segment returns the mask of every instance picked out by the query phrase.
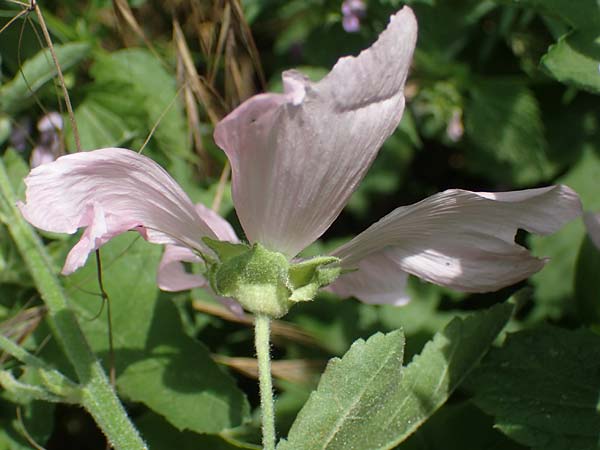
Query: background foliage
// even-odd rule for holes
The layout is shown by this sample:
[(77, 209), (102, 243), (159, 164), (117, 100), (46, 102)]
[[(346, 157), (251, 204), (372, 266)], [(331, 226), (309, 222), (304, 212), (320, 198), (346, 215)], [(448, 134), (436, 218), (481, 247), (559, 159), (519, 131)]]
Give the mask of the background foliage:
[[(212, 143), (212, 127), (223, 115), (257, 91), (281, 89), (280, 71), (296, 67), (318, 80), (341, 55), (355, 54), (374, 40), (392, 13), (406, 3), (414, 9), (420, 25), (417, 49), (406, 89), (407, 109), (399, 128), (383, 147), (371, 170), (332, 229), (306, 253), (319, 253), (350, 237), (393, 209), (450, 187), (478, 190), (511, 190), (564, 182), (579, 192), (586, 210), (599, 210), (600, 148), (600, 5), (594, 0), (430, 0), (369, 0), (359, 33), (344, 32), (339, 0), (162, 0), (91, 0), (84, 2), (66, 1), (41, 4), (72, 99), (83, 150), (115, 145), (141, 149), (169, 170), (194, 200), (210, 205), (235, 224), (223, 153)], [(586, 237), (583, 224), (577, 220), (552, 237), (517, 236), (537, 255), (552, 258), (546, 268), (529, 280), (489, 295), (465, 295), (410, 279), (411, 304), (402, 308), (366, 305), (324, 293), (316, 301), (296, 306), (273, 330), (278, 423), (281, 449), (319, 448), (482, 449), (592, 449), (598, 446), (600, 382), (598, 363), (600, 312), (600, 253)], [(259, 437), (255, 367), (250, 320), (235, 318), (201, 290), (177, 294), (160, 293), (154, 280), (161, 249), (127, 234), (108, 244), (102, 251), (105, 287), (111, 298), (118, 393), (150, 448), (257, 448)], [(21, 197), (31, 152), (40, 137), (35, 124), (48, 111), (60, 111), (65, 119), (61, 150), (72, 153), (77, 147), (36, 16), (15, 2), (0, 2), (0, 51), (0, 145), (13, 190)], [(73, 380), (74, 372), (48, 322), (35, 282), (9, 232), (10, 223), (4, 210), (0, 227), (0, 331)], [(62, 402), (46, 403), (4, 383), (6, 389), (0, 392), (0, 449), (30, 448), (34, 441), (49, 449), (104, 449), (103, 436), (83, 409)], [(93, 351), (109, 369), (106, 308), (102, 308), (93, 260), (84, 269), (60, 280)], [(43, 235), (55, 274), (77, 238)], [(0, 358), (2, 369), (23, 383), (39, 387), (38, 373), (4, 354)], [(311, 399), (328, 358), (344, 356), (329, 365)], [(395, 426), (383, 427), (385, 417), (399, 415)], [(357, 397), (362, 385), (370, 388)]]

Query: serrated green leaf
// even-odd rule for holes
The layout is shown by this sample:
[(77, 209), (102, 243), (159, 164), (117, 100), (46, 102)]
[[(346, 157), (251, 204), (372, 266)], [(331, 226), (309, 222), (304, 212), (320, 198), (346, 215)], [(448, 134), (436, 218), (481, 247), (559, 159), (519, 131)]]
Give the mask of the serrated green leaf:
[(528, 330), (509, 335), (501, 348), (492, 350), (465, 384), (473, 392), (475, 403), (486, 412), (495, 416), (496, 426), (511, 438), (536, 450), (597, 450), (600, 428), (597, 405), (600, 386), (600, 337), (586, 330), (571, 331), (548, 326), (537, 330)]
[[(55, 77), (57, 72), (48, 49), (38, 52), (33, 58), (26, 61), (23, 65), (21, 71), (15, 76), (13, 80), (0, 87), (0, 110), (14, 114), (29, 106), (29, 101), (32, 97), (42, 86)], [(82, 42), (75, 42), (62, 45), (55, 45), (55, 51), (63, 72), (67, 70), (87, 56), (90, 50), (90, 45)]]
[(475, 146), (468, 152), (467, 164), (470, 169), (500, 183), (510, 182), (516, 185), (530, 185), (547, 178), (554, 173), (554, 168), (547, 158), (543, 124), (541, 118), (538, 103), (532, 92), (522, 83), (502, 79), (480, 81), (471, 87), (471, 98), (465, 111), (465, 126), (468, 138)]
[(400, 363), (401, 333), (395, 332), (385, 335), (377, 334), (366, 342), (358, 341), (343, 358), (329, 365), (322, 377), (317, 391), (311, 395), (291, 429), (287, 440), (280, 443), (278, 450), (305, 450), (358, 448), (362, 450), (377, 449), (391, 449), (409, 436), (442, 405), (484, 354), (510, 318), (513, 307), (508, 304), (502, 304), (464, 319), (455, 319), (426, 346), (421, 353), (401, 372)]
[(287, 441), (282, 441), (278, 446), (278, 450), (348, 448), (355, 445), (364, 449), (376, 447), (363, 447), (357, 442), (365, 438), (364, 433), (370, 436), (376, 430), (369, 430), (373, 414), (385, 419), (379, 414), (389, 395), (397, 390), (401, 375), (404, 344), (404, 335), (400, 330), (385, 334), (377, 333), (366, 341), (360, 340), (356, 341), (342, 359), (336, 358), (330, 361), (321, 379), (317, 391), (313, 392), (292, 426)]
[[(150, 245), (140, 238), (129, 235), (115, 239), (102, 248), (103, 272), (105, 287), (110, 297), (114, 338), (117, 385), (121, 394), (132, 400), (144, 403), (180, 430), (186, 429), (202, 433), (215, 433), (238, 425), (249, 415), (249, 407), (243, 393), (237, 388), (233, 379), (221, 370), (212, 359), (206, 347), (185, 334), (176, 308), (169, 299), (159, 297), (155, 276), (161, 250), (160, 246)], [(68, 285), (75, 304), (83, 317), (95, 317), (100, 307), (95, 263), (91, 262), (68, 278)], [(94, 350), (102, 356), (107, 368), (109, 364), (106, 309), (94, 320), (82, 321), (85, 332)]]

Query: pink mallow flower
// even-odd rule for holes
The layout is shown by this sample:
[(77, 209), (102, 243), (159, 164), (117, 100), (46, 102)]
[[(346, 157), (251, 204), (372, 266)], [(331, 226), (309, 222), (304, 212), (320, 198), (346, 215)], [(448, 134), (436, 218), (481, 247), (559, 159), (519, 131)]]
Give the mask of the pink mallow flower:
[[(393, 133), (401, 118), (405, 102), (403, 90), (416, 40), (417, 26), (412, 10), (406, 6), (391, 18), (391, 22), (374, 45), (356, 57), (341, 58), (327, 76), (315, 84), (294, 70), (283, 73), (284, 94), (263, 93), (251, 98), (216, 125), (215, 142), (224, 150), (231, 164), (233, 197), (236, 211), (250, 245), (281, 254), (281, 259), (296, 263), (297, 254), (321, 236), (338, 216), (370, 166), (383, 142)], [(541, 269), (546, 261), (532, 256), (513, 241), (518, 228), (540, 234), (549, 234), (582, 213), (578, 196), (564, 185), (522, 191), (495, 193), (447, 190), (413, 205), (398, 208), (330, 254), (344, 271), (328, 288), (344, 296), (353, 296), (370, 303), (402, 304), (406, 299), (404, 289), (408, 273), (440, 285), (468, 292), (492, 291), (524, 279)], [(19, 206), (26, 219), (36, 227), (53, 232), (75, 233), (80, 227), (86, 230), (68, 255), (62, 273), (69, 274), (84, 264), (89, 254), (115, 236), (129, 230), (136, 230), (149, 242), (168, 245), (159, 269), (159, 285), (165, 290), (180, 290), (207, 285), (204, 276), (186, 273), (182, 262), (199, 262), (212, 252), (203, 237), (234, 244), (239, 241), (229, 223), (203, 205), (194, 205), (181, 188), (154, 160), (126, 149), (109, 148), (64, 156), (32, 170), (26, 179), (26, 203)]]

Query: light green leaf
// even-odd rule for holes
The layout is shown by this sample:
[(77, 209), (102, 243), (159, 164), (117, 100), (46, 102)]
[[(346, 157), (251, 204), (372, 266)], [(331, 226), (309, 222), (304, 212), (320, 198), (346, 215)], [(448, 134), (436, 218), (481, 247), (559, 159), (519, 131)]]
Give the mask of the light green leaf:
[[(51, 57), (49, 50), (43, 50), (38, 53), (32, 58), (25, 62), (22, 67), (22, 71), (17, 74), (12, 81), (0, 87), (0, 110), (14, 114), (29, 106), (29, 101), (32, 97), (42, 86), (55, 77), (57, 72)], [(89, 44), (80, 42), (80, 43), (75, 42), (62, 45), (55, 45), (55, 51), (62, 70), (65, 71), (80, 61), (87, 56), (90, 50)]]
[(562, 37), (553, 45), (542, 59), (542, 63), (549, 72), (559, 81), (566, 84), (572, 84), (600, 95), (600, 28), (589, 32), (578, 31)]
[[(90, 150), (107, 147), (118, 147), (135, 135), (122, 118), (113, 111), (109, 110), (101, 104), (90, 98), (81, 103), (75, 111), (75, 117), (79, 132), (81, 145), (83, 150)], [(67, 135), (72, 139), (72, 132)]]
[(528, 330), (509, 335), (501, 348), (492, 350), (465, 384), (474, 394), (474, 402), (486, 412), (495, 416), (496, 426), (511, 438), (536, 450), (594, 450), (598, 448), (598, 437), (600, 433), (600, 424), (598, 408), (598, 393), (600, 389), (600, 337), (586, 330), (571, 331), (548, 326), (537, 330)]
[(373, 447), (359, 445), (357, 440), (361, 439), (360, 432), (364, 433), (362, 439), (370, 437), (378, 430), (369, 430), (370, 417), (377, 416), (383, 419), (386, 415), (380, 415), (387, 400), (397, 392), (401, 375), (404, 344), (404, 335), (400, 330), (385, 334), (377, 333), (366, 341), (360, 340), (356, 341), (342, 359), (336, 358), (330, 361), (316, 391), (312, 393), (309, 399), (299, 414), (290, 431), (287, 441), (282, 441), (277, 448), (281, 450), (304, 449), (327, 449), (356, 447), (365, 449)]
[(144, 136), (158, 123), (154, 136), (164, 154), (171, 159), (174, 155), (190, 157), (186, 123), (181, 102), (178, 97), (175, 78), (173, 73), (168, 72), (158, 59), (148, 51), (141, 49), (128, 49), (106, 54), (99, 55), (96, 62), (91, 71), (97, 82), (105, 84), (117, 84), (127, 90), (130, 90), (143, 101), (135, 106), (146, 114), (146, 124), (144, 132)]
[(426, 345), (422, 352), (402, 371), (401, 364), (403, 341), (402, 333), (396, 331), (386, 335), (376, 334), (367, 341), (358, 340), (341, 360), (337, 359), (331, 361), (322, 377), (317, 391), (312, 394), (291, 429), (287, 440), (280, 443), (278, 450), (303, 450), (359, 448), (363, 450), (378, 449), (391, 449), (409, 436), (442, 405), (484, 354), (510, 318), (513, 307), (508, 304), (502, 304), (464, 319), (455, 319)]
[[(144, 403), (180, 430), (186, 429), (202, 433), (215, 433), (238, 425), (249, 415), (249, 407), (244, 395), (236, 386), (233, 379), (214, 363), (206, 347), (185, 334), (175, 306), (168, 298), (159, 297), (155, 276), (162, 247), (149, 244), (139, 237), (129, 234), (115, 239), (102, 248), (103, 272), (105, 287), (110, 296), (118, 387), (121, 394), (132, 400)], [(100, 307), (95, 263), (91, 262), (68, 278), (69, 291), (82, 316), (93, 317)], [(104, 358), (106, 368), (109, 364), (106, 308), (95, 320), (82, 321), (85, 332), (94, 350)]]

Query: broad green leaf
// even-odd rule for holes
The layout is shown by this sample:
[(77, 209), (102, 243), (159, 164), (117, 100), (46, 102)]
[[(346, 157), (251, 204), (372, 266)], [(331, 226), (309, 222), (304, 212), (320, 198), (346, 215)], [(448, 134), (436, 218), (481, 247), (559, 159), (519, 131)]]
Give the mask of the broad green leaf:
[(400, 330), (385, 334), (377, 333), (366, 341), (360, 340), (356, 341), (342, 359), (336, 358), (330, 361), (316, 391), (312, 393), (309, 399), (299, 414), (289, 433), (288, 440), (280, 443), (279, 450), (303, 449), (323, 449), (346, 448), (353, 446), (366, 449), (371, 447), (359, 445), (357, 439), (366, 438), (365, 434), (370, 437), (377, 430), (369, 430), (370, 417), (379, 417), (382, 421), (387, 414), (379, 415), (387, 401), (398, 389), (401, 375), (404, 343), (404, 334)]
[(496, 427), (515, 440), (536, 450), (593, 450), (598, 448), (598, 437), (600, 433), (600, 424), (598, 406), (598, 393), (600, 389), (600, 337), (584, 329), (573, 331), (547, 326), (537, 330), (528, 330), (509, 335), (501, 348), (492, 350), (468, 380), (466, 386), (474, 395), (474, 402), (486, 412), (495, 416)]
[[(55, 77), (57, 72), (48, 49), (40, 52), (23, 64), (22, 71), (17, 74), (12, 81), (0, 87), (0, 110), (7, 112), (14, 113), (18, 112), (29, 106), (29, 101), (32, 97), (42, 86)], [(89, 44), (85, 43), (69, 43), (62, 45), (56, 45), (55, 50), (62, 70), (66, 71), (87, 56), (90, 50)]]
[[(558, 318), (568, 306), (572, 306), (573, 286), (576, 260), (580, 245), (585, 235), (585, 229), (580, 219), (568, 224), (559, 231), (550, 236), (531, 236), (530, 242), (532, 251), (536, 256), (551, 258), (542, 270), (533, 276), (531, 280), (535, 287), (536, 308), (533, 312), (532, 319), (537, 320), (547, 317)], [(563, 177), (556, 182), (567, 184), (579, 194), (585, 210), (595, 211), (600, 209), (600, 197), (598, 193), (598, 181), (600, 177), (600, 157), (593, 151), (588, 149), (583, 154), (579, 162)]]
[(362, 450), (377, 449), (391, 449), (409, 436), (439, 408), (481, 358), (509, 320), (513, 307), (503, 303), (483, 312), (474, 314), (465, 319), (455, 319), (426, 345), (421, 354), (402, 370), (401, 363), (403, 341), (401, 332), (374, 335), (367, 342), (357, 341), (343, 358), (331, 361), (321, 379), (318, 389), (311, 396), (292, 427), (287, 440), (280, 443), (278, 450), (325, 449), (337, 449), (358, 448)]
[(468, 138), (474, 144), (474, 148), (470, 149), (466, 163), (470, 169), (501, 183), (509, 182), (516, 185), (531, 185), (547, 178), (553, 174), (554, 170), (546, 155), (546, 143), (538, 103), (532, 92), (522, 83), (502, 79), (479, 81), (471, 87), (471, 98), (465, 111), (465, 127)]
[(575, 301), (577, 305), (581, 321), (588, 324), (596, 325), (600, 325), (600, 250), (594, 245), (589, 237), (586, 237), (583, 242), (579, 250), (577, 261), (575, 277)]
[(557, 43), (551, 46), (547, 54), (543, 57), (541, 62), (550, 73), (559, 81), (566, 84), (572, 84), (600, 95), (600, 24), (598, 28), (589, 32), (577, 31), (559, 39)]
[[(121, 394), (134, 401), (144, 403), (180, 430), (186, 429), (202, 433), (215, 433), (238, 425), (247, 417), (249, 408), (245, 397), (231, 378), (213, 362), (206, 347), (185, 334), (175, 306), (168, 298), (160, 297), (156, 284), (156, 270), (162, 247), (149, 244), (139, 237), (130, 234), (117, 238), (102, 248), (103, 275), (105, 287), (110, 297), (118, 388)], [(96, 315), (100, 307), (95, 263), (92, 259), (86, 266), (68, 278), (69, 291), (82, 316), (90, 318)], [(93, 320), (83, 321), (86, 334), (94, 350), (103, 357), (106, 368), (110, 364), (107, 352), (108, 346), (106, 306), (103, 313)]]
[[(75, 117), (79, 133), (81, 145), (83, 150), (91, 150), (106, 147), (120, 147), (127, 141), (132, 138), (135, 134), (123, 118), (93, 99), (93, 97), (85, 100), (79, 105), (75, 111)], [(72, 140), (72, 132), (68, 135)]]
[(130, 89), (135, 96), (141, 98), (142, 102), (136, 105), (138, 109), (142, 109), (146, 115), (146, 124), (142, 134), (144, 138), (157, 123), (158, 125), (153, 135), (162, 151), (168, 158), (172, 158), (176, 155), (189, 158), (189, 143), (187, 137), (187, 127), (183, 112), (182, 105), (179, 99), (174, 74), (168, 72), (158, 59), (148, 51), (141, 49), (128, 49), (99, 55), (92, 69), (92, 74), (97, 82), (105, 84), (115, 83), (122, 87), (126, 93)]

